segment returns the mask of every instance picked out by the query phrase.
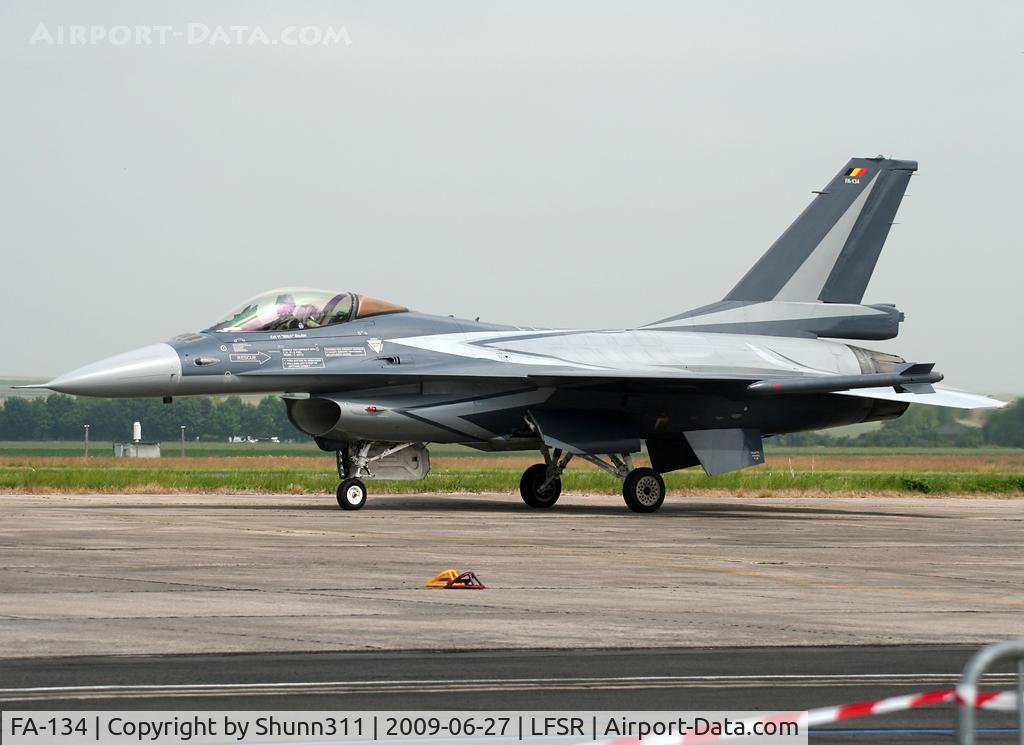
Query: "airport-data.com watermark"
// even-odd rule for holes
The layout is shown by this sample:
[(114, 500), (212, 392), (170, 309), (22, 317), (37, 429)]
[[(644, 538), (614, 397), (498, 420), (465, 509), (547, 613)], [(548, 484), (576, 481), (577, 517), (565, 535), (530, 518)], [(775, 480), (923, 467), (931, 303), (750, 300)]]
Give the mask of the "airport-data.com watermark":
[(352, 41), (344, 26), (299, 25), (286, 26), (278, 30), (268, 31), (258, 25), (224, 25), (195, 22), (179, 25), (73, 25), (59, 24), (51, 25), (40, 22), (28, 39), (29, 44), (47, 46), (165, 46), (174, 45), (224, 47), (265, 46), (297, 47), (351, 45)]

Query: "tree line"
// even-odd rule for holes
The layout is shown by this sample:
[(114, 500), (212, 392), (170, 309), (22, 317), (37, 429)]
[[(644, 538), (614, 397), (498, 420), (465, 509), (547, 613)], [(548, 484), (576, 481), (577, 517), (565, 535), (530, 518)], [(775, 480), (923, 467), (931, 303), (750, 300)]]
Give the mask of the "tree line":
[(912, 405), (900, 418), (886, 421), (876, 430), (853, 436), (835, 436), (820, 432), (797, 433), (772, 438), (772, 444), (784, 446), (885, 447), (978, 447), (983, 446), (1024, 447), (1024, 399), (1018, 399), (1008, 407), (989, 412), (981, 427), (964, 426), (958, 420), (965, 412), (954, 409), (924, 405)]
[(0, 412), (0, 440), (82, 440), (84, 424), (90, 424), (90, 438), (95, 440), (128, 441), (131, 437), (133, 421), (142, 422), (144, 440), (174, 440), (180, 437), (180, 426), (185, 425), (187, 439), (222, 440), (236, 436), (264, 439), (275, 436), (285, 439), (308, 437), (294, 428), (287, 418), (284, 401), (269, 395), (253, 405), (236, 396), (219, 399), (204, 397), (181, 397), (166, 405), (157, 399), (106, 399), (78, 398), (57, 394), (31, 399), (16, 397), (6, 399)]
[[(180, 426), (185, 425), (188, 439), (221, 440), (237, 436), (263, 439), (275, 436), (285, 439), (306, 438), (287, 419), (285, 405), (278, 397), (268, 396), (255, 403), (247, 403), (237, 396), (218, 399), (203, 397), (181, 397), (169, 405), (154, 399), (91, 399), (56, 394), (32, 399), (16, 397), (8, 398), (0, 411), (0, 440), (74, 440), (83, 438), (83, 425), (89, 424), (91, 439), (117, 441), (130, 439), (133, 421), (141, 421), (145, 440), (172, 440), (180, 437)], [(856, 436), (834, 436), (820, 432), (799, 433), (772, 438), (772, 444), (787, 446), (895, 447), (900, 446), (930, 447), (934, 446), (959, 447), (993, 446), (1024, 447), (1024, 399), (1019, 399), (1009, 407), (989, 413), (982, 427), (965, 427), (956, 420), (963, 413), (952, 409), (920, 405), (912, 406), (901, 418), (884, 422), (879, 429)]]

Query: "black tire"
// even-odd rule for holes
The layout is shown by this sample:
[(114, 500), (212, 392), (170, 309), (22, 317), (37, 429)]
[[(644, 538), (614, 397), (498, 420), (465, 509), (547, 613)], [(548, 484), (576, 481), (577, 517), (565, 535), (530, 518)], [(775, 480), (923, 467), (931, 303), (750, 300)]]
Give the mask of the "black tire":
[(547, 466), (543, 464), (535, 464), (526, 469), (520, 481), (520, 491), (523, 501), (532, 508), (550, 508), (556, 503), (560, 495), (562, 486), (560, 478), (554, 479), (542, 493), (538, 489), (547, 477)]
[(365, 505), (367, 498), (367, 489), (363, 481), (357, 478), (349, 478), (342, 481), (337, 488), (336, 495), (339, 506), (344, 510), (359, 510)]
[(663, 477), (651, 468), (636, 468), (628, 474), (624, 481), (623, 488), (623, 494), (626, 505), (631, 510), (638, 513), (652, 513), (658, 510), (664, 501), (666, 490)]

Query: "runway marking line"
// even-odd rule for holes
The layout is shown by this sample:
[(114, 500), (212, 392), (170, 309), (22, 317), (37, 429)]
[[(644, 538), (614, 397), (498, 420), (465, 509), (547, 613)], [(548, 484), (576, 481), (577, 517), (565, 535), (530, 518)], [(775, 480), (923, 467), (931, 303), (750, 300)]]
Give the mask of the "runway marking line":
[[(868, 684), (882, 686), (955, 682), (960, 676), (952, 673), (902, 673), (898, 674), (788, 675), (635, 676), (592, 678), (487, 678), (480, 679), (387, 681), (389, 680), (186, 684), (142, 684), (8, 688), (0, 689), (0, 700), (52, 697), (102, 697), (106, 694), (133, 694), (137, 697), (155, 694), (171, 696), (204, 695), (228, 695), (234, 693), (248, 693), (252, 695), (270, 695), (283, 691), (321, 691), (380, 692), (414, 690), (434, 692), (477, 690), (493, 688), (526, 690), (568, 688), (636, 688), (659, 684), (669, 687), (702, 687), (709, 684), (724, 687), (744, 687), (755, 684), (794, 684), (798, 687), (824, 684), (852, 686)], [(1014, 673), (997, 673), (986, 676), (986, 683), (1002, 683), (1015, 681)]]

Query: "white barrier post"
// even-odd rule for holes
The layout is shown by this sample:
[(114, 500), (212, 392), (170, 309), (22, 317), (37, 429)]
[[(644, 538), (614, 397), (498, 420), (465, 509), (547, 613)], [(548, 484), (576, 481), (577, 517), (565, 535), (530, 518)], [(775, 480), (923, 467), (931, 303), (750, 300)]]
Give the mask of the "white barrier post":
[(1016, 705), (1018, 730), (1018, 742), (1024, 745), (1024, 639), (992, 644), (981, 649), (969, 660), (963, 671), (956, 689), (958, 708), (958, 744), (963, 745), (974, 745), (975, 741), (976, 718), (975, 709), (978, 702), (978, 685), (983, 674), (997, 661), (1008, 658), (1015, 659), (1017, 663)]

